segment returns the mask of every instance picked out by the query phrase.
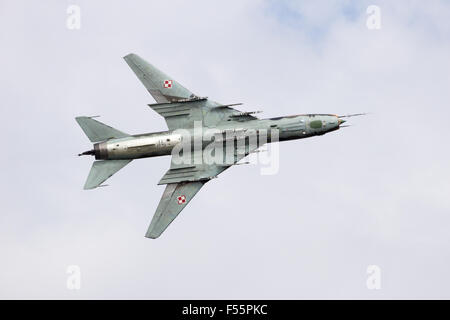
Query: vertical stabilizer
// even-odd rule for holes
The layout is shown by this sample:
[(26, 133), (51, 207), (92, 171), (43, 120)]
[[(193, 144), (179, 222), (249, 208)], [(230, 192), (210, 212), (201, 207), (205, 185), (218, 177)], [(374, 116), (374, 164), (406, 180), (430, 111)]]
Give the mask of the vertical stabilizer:
[(113, 138), (122, 138), (130, 136), (130, 135), (120, 131), (100, 122), (93, 119), (90, 117), (81, 116), (83, 117), (76, 117), (75, 119), (91, 142), (97, 142), (107, 140)]

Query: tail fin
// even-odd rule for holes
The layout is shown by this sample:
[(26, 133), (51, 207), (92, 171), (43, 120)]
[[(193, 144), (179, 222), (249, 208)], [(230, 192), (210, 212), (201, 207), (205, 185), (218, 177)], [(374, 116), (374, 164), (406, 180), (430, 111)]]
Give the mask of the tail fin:
[(97, 161), (93, 162), (89, 175), (83, 189), (94, 189), (100, 185), (115, 173), (133, 160), (105, 160), (103, 161)]
[(81, 116), (83, 117), (77, 117), (75, 118), (78, 123), (91, 142), (97, 142), (106, 140), (112, 138), (122, 138), (130, 136), (130, 135), (113, 128), (89, 117)]

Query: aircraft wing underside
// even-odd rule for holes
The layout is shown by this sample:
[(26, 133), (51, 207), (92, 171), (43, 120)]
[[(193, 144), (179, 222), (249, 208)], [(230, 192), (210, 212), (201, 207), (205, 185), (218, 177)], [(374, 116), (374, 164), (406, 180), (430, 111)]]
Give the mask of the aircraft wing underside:
[(229, 107), (237, 104), (223, 105), (210, 100), (205, 97), (199, 97), (184, 87), (178, 82), (149, 63), (137, 55), (132, 53), (124, 57), (124, 59), (148, 91), (156, 101), (156, 104), (148, 104), (151, 108), (165, 118), (167, 125), (170, 130), (181, 128), (192, 128), (195, 121), (202, 121), (205, 126), (213, 126), (225, 121), (245, 121), (257, 119), (256, 117), (249, 114), (243, 114), (240, 111)]
[(167, 185), (147, 232), (146, 237), (155, 239), (159, 237), (169, 225), (178, 215), (203, 186), (205, 182), (198, 181), (194, 182), (184, 182), (167, 184)]
[(190, 201), (204, 185), (210, 180), (217, 177), (221, 173), (244, 158), (250, 153), (256, 150), (257, 147), (250, 148), (247, 146), (240, 149), (238, 148), (235, 149), (234, 158), (230, 164), (200, 164), (178, 165), (171, 161), (171, 167), (161, 179), (159, 184), (167, 184), (166, 188), (146, 234), (146, 237), (153, 238), (158, 238), (169, 225), (187, 205)]
[(124, 59), (142, 83), (149, 92), (158, 103), (166, 103), (195, 97), (195, 95), (187, 89), (167, 75), (135, 54), (131, 53), (124, 57)]

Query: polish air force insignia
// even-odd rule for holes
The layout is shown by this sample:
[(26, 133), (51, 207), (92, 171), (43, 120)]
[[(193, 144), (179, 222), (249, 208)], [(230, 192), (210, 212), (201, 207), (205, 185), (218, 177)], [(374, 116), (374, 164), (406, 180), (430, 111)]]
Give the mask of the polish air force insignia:
[(184, 195), (180, 195), (182, 196), (178, 196), (177, 199), (179, 205), (181, 205), (185, 203), (186, 203), (186, 196)]
[(165, 87), (163, 88), (172, 88), (172, 80), (164, 80), (163, 86)]

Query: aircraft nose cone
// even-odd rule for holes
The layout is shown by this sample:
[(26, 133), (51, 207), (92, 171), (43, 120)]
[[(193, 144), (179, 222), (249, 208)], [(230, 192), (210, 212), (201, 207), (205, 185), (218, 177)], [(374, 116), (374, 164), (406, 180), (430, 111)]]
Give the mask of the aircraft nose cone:
[(338, 125), (340, 125), (346, 122), (346, 120), (338, 119)]

